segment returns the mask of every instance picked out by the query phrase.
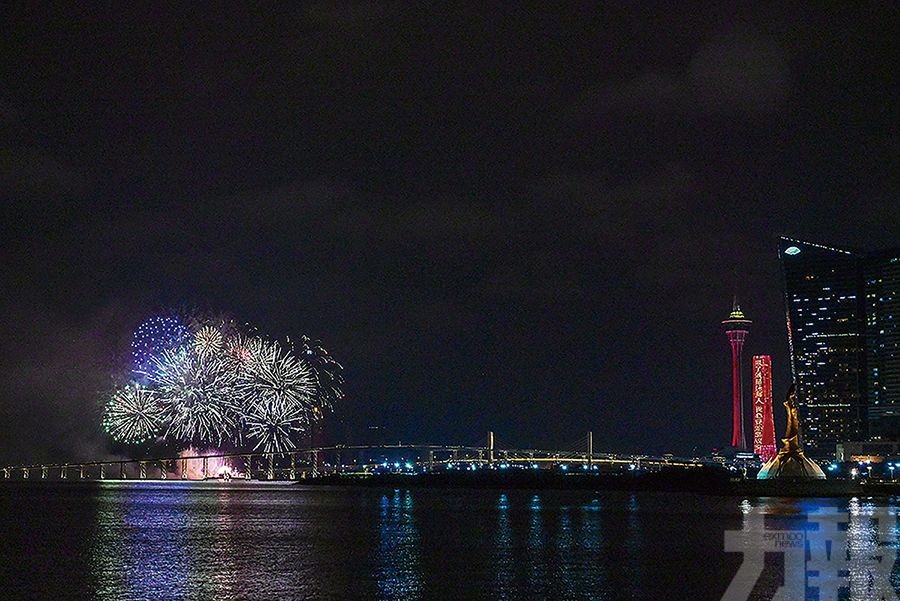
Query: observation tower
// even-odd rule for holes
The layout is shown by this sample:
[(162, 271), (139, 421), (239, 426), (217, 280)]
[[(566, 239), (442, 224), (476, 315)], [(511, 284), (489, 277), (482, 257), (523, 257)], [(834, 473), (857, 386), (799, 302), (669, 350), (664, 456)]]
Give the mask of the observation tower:
[(740, 450), (747, 450), (747, 444), (744, 423), (743, 389), (742, 370), (742, 350), (745, 339), (749, 332), (749, 327), (752, 322), (746, 318), (739, 306), (736, 295), (733, 300), (733, 307), (728, 319), (722, 321), (727, 336), (730, 344), (732, 355), (732, 403), (733, 413), (731, 446)]

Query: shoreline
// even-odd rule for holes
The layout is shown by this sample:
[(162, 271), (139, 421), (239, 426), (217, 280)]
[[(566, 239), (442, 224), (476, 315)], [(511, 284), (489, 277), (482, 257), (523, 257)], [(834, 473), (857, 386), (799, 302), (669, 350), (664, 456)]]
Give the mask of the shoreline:
[(507, 489), (687, 493), (717, 496), (748, 497), (787, 497), (804, 498), (827, 497), (900, 497), (900, 482), (853, 480), (764, 480), (732, 478), (728, 473), (716, 470), (687, 472), (669, 471), (636, 475), (594, 474), (518, 471), (485, 471), (476, 472), (439, 472), (420, 474), (335, 474), (296, 480), (254, 480), (235, 479), (228, 481), (218, 479), (196, 480), (119, 479), (97, 480), (0, 480), (0, 488), (55, 486), (120, 486), (141, 485), (165, 487), (185, 487), (233, 489), (280, 488), (287, 490), (293, 485), (308, 488), (332, 486), (351, 488), (434, 488)]
[(481, 472), (444, 472), (414, 475), (398, 474), (358, 475), (350, 474), (337, 474), (299, 481), (308, 486), (386, 487), (425, 488), (458, 488), (576, 490), (691, 493), (741, 497), (853, 497), (857, 496), (900, 497), (900, 482), (869, 482), (857, 480), (775, 480), (735, 479), (723, 472), (665, 472), (637, 475), (588, 474), (548, 472), (507, 472), (485, 471)]

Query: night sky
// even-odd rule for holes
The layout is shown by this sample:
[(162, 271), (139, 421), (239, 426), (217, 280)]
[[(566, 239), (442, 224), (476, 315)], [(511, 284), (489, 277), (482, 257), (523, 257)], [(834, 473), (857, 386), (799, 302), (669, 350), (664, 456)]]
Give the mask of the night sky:
[(569, 448), (593, 429), (597, 450), (689, 453), (723, 445), (730, 437), (730, 353), (721, 325), (736, 290), (753, 327), (745, 350), (774, 355), (776, 400), (782, 397), (790, 378), (775, 238), (782, 234), (840, 246), (875, 248), (900, 244), (898, 188), (898, 9), (886, 2), (824, 11), (822, 5), (652, 4), (375, 3), (343, 4), (150, 4), (93, 2), (61, 9), (39, 3), (7, 4), (0, 15), (0, 193), (3, 199), (0, 329), (0, 462), (98, 457), (107, 451), (99, 424), (103, 393), (111, 388), (135, 326), (170, 306), (223, 310), (273, 336), (314, 335), (346, 366), (347, 398), (328, 423), (329, 440), (355, 443), (379, 440), (475, 444), (493, 429), (499, 446)]

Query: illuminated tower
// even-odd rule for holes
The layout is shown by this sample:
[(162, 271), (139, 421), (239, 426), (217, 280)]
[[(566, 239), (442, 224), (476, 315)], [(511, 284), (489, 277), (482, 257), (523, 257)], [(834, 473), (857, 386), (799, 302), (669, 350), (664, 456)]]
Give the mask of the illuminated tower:
[(732, 394), (733, 414), (731, 447), (746, 451), (747, 447), (744, 424), (742, 372), (742, 349), (744, 341), (749, 331), (749, 326), (752, 322), (745, 317), (739, 306), (735, 295), (733, 302), (733, 307), (728, 319), (722, 322), (731, 347), (732, 355)]
[(764, 463), (776, 455), (776, 451), (772, 405), (772, 386), (771, 357), (768, 355), (752, 356), (753, 449), (754, 453), (758, 455)]

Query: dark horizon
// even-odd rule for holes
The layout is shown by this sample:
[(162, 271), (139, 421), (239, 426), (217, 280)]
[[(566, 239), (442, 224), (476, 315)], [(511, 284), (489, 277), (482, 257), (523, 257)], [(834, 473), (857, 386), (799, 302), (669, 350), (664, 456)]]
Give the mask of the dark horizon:
[(317, 337), (345, 367), (347, 398), (328, 422), (331, 440), (364, 442), (369, 425), (382, 426), (391, 441), (473, 444), (493, 429), (499, 446), (564, 448), (592, 430), (597, 451), (704, 453), (730, 438), (730, 351), (722, 326), (735, 292), (752, 326), (744, 349), (747, 378), (752, 354), (772, 354), (776, 437), (785, 423), (781, 403), (790, 381), (777, 237), (871, 250), (898, 246), (896, 65), (895, 10), (875, 3), (852, 7), (697, 5), (690, 15), (678, 7), (570, 4), (543, 11), (539, 4), (410, 6), (374, 3), (254, 7), (217, 4), (55, 7), (16, 3), (3, 8), (0, 107), (0, 190), (4, 195), (2, 329), (0, 333), (0, 463), (93, 457), (109, 449), (100, 429), (100, 408), (138, 323), (159, 312), (187, 306), (226, 312), (275, 337)]

